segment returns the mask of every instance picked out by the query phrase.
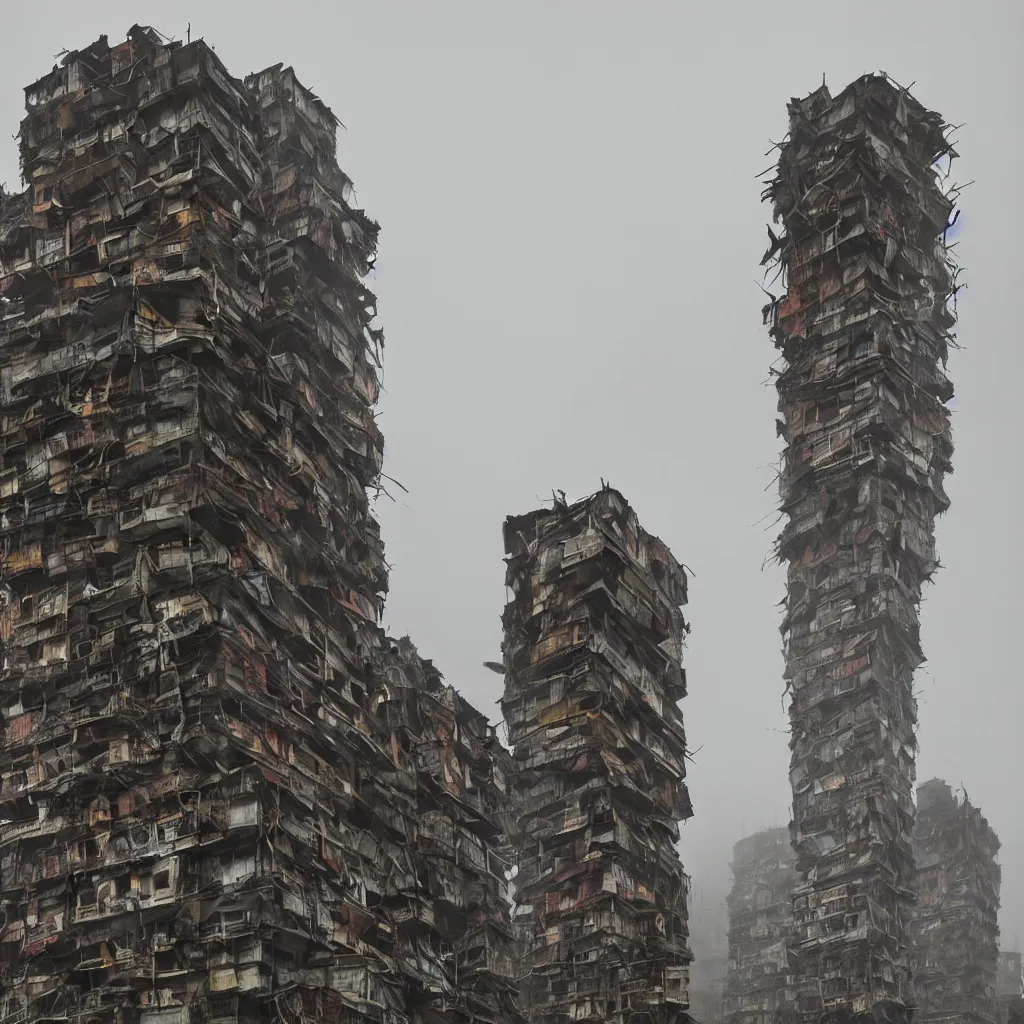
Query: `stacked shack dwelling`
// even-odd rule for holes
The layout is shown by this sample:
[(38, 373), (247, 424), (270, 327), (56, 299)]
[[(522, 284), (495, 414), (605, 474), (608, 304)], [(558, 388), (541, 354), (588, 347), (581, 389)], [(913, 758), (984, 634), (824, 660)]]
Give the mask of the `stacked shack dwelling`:
[(760, 831), (735, 843), (732, 864), (734, 880), (727, 902), (729, 925), (729, 958), (723, 998), (723, 1016), (727, 1024), (779, 1024), (793, 1018), (793, 993), (791, 987), (793, 928), (791, 897), (794, 882), (793, 857), (788, 828)]
[(1024, 959), (1019, 951), (999, 951), (997, 967), (996, 993), (997, 999), (1008, 998), (1018, 999), (1024, 997)]
[(806, 1020), (906, 1020), (913, 1002), (907, 928), (912, 901), (916, 705), (913, 672), (922, 661), (918, 613), (922, 585), (936, 569), (933, 521), (948, 505), (942, 479), (952, 466), (948, 402), (953, 389), (944, 372), (954, 316), (947, 305), (954, 284), (943, 239), (953, 205), (936, 180), (936, 161), (953, 156), (942, 119), (883, 76), (864, 76), (834, 98), (825, 87), (790, 105), (790, 133), (779, 155), (777, 175), (765, 191), (785, 229), (764, 260), (779, 256), (787, 293), (764, 310), (781, 357), (777, 373), (781, 434), (785, 442), (780, 489), (787, 524), (779, 540), (779, 555), (788, 565), (788, 597), (784, 631), (791, 726), (792, 839), (796, 853), (797, 1007)]
[(1021, 953), (1014, 951), (1000, 951), (997, 964), (996, 997), (996, 1011), (999, 1024), (1007, 1024), (1011, 1019), (1024, 1018), (1024, 970)]
[(0, 1021), (128, 1024), (515, 1021), (510, 913), (496, 837), (505, 811), (507, 762), (488, 726), (406, 642), (388, 642), (377, 625), (388, 577), (367, 494), (380, 472), (382, 440), (374, 419), (381, 335), (374, 325), (374, 298), (364, 285), (378, 227), (350, 203), (352, 186), (335, 161), (336, 119), (282, 67), (235, 81), (204, 42), (170, 43), (138, 26), (116, 47), (101, 38), (27, 89), (20, 151), (27, 191), (0, 204), (0, 642), (0, 890)]
[(684, 778), (686, 750), (682, 716), (676, 703), (686, 694), (681, 650), (687, 628), (680, 609), (686, 601), (686, 575), (663, 543), (643, 530), (623, 496), (608, 487), (585, 501), (507, 519), (504, 533), (511, 600), (504, 613), (506, 686), (502, 706), (514, 754), (517, 873), (515, 899), (522, 944), (520, 966), (522, 1006), (530, 1021), (547, 1024), (576, 1019), (663, 1024), (686, 1019), (689, 952), (686, 907), (688, 881), (677, 853), (678, 821), (692, 814)]
[(999, 961), (998, 915), (1001, 872), (996, 858), (1001, 843), (981, 811), (966, 798), (961, 802), (945, 782), (935, 779), (919, 787), (914, 837), (917, 901), (911, 923), (914, 976), (918, 1005), (913, 1019), (924, 1024), (995, 1024), (998, 1015), (996, 997)]

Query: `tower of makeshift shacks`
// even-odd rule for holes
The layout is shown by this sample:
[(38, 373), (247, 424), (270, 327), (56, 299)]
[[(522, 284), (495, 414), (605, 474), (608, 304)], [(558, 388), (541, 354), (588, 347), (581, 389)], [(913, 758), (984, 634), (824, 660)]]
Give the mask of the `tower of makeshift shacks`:
[(678, 702), (686, 692), (681, 650), (687, 628), (680, 610), (687, 597), (685, 573), (662, 542), (645, 532), (622, 495), (607, 487), (589, 499), (507, 519), (504, 531), (508, 584), (513, 595), (503, 614), (506, 684), (502, 707), (514, 753), (514, 804), (517, 821), (516, 917), (524, 941), (520, 963), (520, 992), (524, 1013), (539, 1024), (589, 1018), (612, 1022), (668, 1022), (686, 1019), (689, 952), (686, 907), (688, 881), (676, 850), (679, 821), (692, 813), (685, 783), (685, 736)]
[(770, 1024), (786, 1021), (793, 1014), (794, 1002), (790, 981), (793, 926), (791, 903), (794, 878), (793, 857), (788, 828), (761, 831), (735, 843), (732, 866), (734, 883), (727, 900), (729, 924), (729, 959), (723, 999), (723, 1014), (726, 1024)]
[(366, 495), (381, 467), (382, 440), (374, 420), (380, 335), (373, 327), (374, 299), (363, 284), (378, 228), (349, 203), (352, 187), (335, 162), (336, 119), (280, 66), (239, 83), (202, 41), (166, 44), (151, 30), (136, 27), (112, 49), (103, 37), (27, 89), (20, 148), (27, 193), (4, 197), (0, 214), (0, 557), (0, 715), (0, 890), (0, 1021), (66, 1020), (79, 1024), (514, 1021), (510, 923), (494, 821), (503, 805), (502, 755), (489, 728), (406, 643), (387, 643), (377, 624), (387, 583), (383, 551)]
[(1021, 953), (1014, 951), (1000, 951), (997, 966), (996, 994), (997, 1019), (1000, 1024), (1006, 1024), (1012, 1015), (1018, 1017), (1024, 1016), (1024, 970)]
[(940, 188), (934, 168), (941, 156), (953, 157), (943, 121), (883, 76), (865, 76), (833, 98), (824, 86), (805, 99), (790, 102), (790, 136), (781, 148), (777, 176), (765, 192), (786, 230), (772, 241), (765, 263), (779, 253), (788, 293), (764, 309), (781, 359), (777, 382), (784, 454), (779, 491), (788, 523), (779, 540), (779, 557), (788, 563), (788, 602), (784, 625), (791, 724), (792, 838), (797, 856), (794, 910), (798, 941), (798, 1008), (809, 1020), (906, 1020), (913, 999), (906, 928), (912, 901), (916, 701), (911, 680), (921, 660), (918, 612), (922, 584), (936, 568), (933, 521), (949, 504), (942, 485), (952, 456), (947, 402), (953, 390), (943, 371), (955, 318), (947, 305), (954, 277), (942, 242), (953, 202)]
[(965, 798), (962, 803), (945, 782), (935, 779), (919, 787), (914, 837), (917, 900), (911, 921), (912, 953), (918, 1007), (913, 1019), (924, 1024), (993, 1024), (997, 1019), (996, 990), (999, 964), (998, 915), (1001, 873), (996, 857), (1001, 843), (981, 811)]

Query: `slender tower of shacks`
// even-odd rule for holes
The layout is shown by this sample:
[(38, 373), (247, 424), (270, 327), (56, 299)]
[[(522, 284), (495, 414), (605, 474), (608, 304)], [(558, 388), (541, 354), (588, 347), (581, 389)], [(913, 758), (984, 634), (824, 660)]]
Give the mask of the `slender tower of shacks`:
[(663, 1024), (686, 1019), (688, 978), (687, 878), (677, 851), (678, 822), (692, 813), (685, 783), (686, 741), (678, 702), (686, 692), (681, 648), (688, 628), (680, 611), (687, 598), (686, 574), (662, 542), (644, 531), (622, 494), (607, 487), (586, 500), (507, 519), (504, 532), (511, 600), (504, 613), (506, 686), (502, 707), (514, 756), (513, 792), (516, 821), (516, 913), (523, 942), (520, 992), (524, 1011), (535, 1024), (559, 1024), (568, 1019)]
[(793, 856), (788, 828), (760, 831), (735, 843), (732, 865), (734, 880), (727, 902), (729, 926), (729, 955), (722, 1008), (725, 1024), (781, 1024), (790, 1019), (795, 1008), (790, 984), (793, 937), (792, 892), (794, 879)]
[(76, 1024), (170, 1024), (515, 1022), (509, 912), (494, 820), (505, 812), (500, 753), (493, 732), (406, 643), (387, 643), (377, 623), (388, 576), (367, 492), (380, 476), (382, 439), (374, 421), (380, 337), (366, 284), (378, 227), (350, 203), (351, 185), (336, 163), (336, 119), (281, 66), (238, 82), (204, 42), (171, 43), (138, 26), (116, 47), (101, 38), (27, 89), (20, 151), (27, 190), (0, 203), (0, 784), (0, 1022), (67, 1021)]
[(767, 264), (777, 255), (785, 274), (786, 295), (764, 309), (781, 357), (777, 372), (781, 434), (785, 442), (780, 488), (786, 524), (777, 551), (788, 566), (788, 607), (783, 625), (791, 725), (792, 840), (797, 854), (794, 910), (799, 946), (797, 973), (799, 1008), (808, 1020), (905, 1021), (913, 1004), (907, 928), (912, 901), (916, 705), (912, 675), (922, 660), (918, 613), (922, 585), (936, 569), (933, 521), (949, 504), (942, 485), (952, 458), (947, 402), (953, 391), (944, 371), (955, 316), (948, 306), (955, 277), (943, 242), (953, 204), (937, 180), (936, 162), (953, 156), (944, 122), (884, 76), (865, 76), (833, 98), (826, 87), (790, 104), (790, 132), (780, 152), (776, 177), (765, 190), (785, 228), (764, 257)]
[(995, 1024), (997, 1018), (997, 986), (999, 966), (998, 925), (1001, 873), (997, 858), (1000, 841), (979, 808), (972, 805), (965, 795), (962, 803), (945, 782), (935, 779), (919, 787), (914, 837), (917, 899), (911, 923), (913, 960), (918, 1007), (913, 1018), (917, 1024)]

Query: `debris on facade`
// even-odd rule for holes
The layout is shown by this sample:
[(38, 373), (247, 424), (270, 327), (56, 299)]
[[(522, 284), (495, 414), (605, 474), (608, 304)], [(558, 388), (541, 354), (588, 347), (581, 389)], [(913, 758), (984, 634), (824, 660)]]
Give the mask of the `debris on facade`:
[(506, 683), (502, 708), (514, 754), (516, 817), (516, 915), (523, 944), (520, 972), (521, 1005), (530, 1021), (544, 1024), (583, 1019), (660, 1024), (687, 1019), (689, 952), (686, 902), (688, 882), (677, 852), (678, 822), (693, 814), (685, 783), (686, 741), (678, 702), (686, 693), (681, 651), (688, 628), (680, 611), (687, 598), (687, 574), (662, 542), (644, 531), (621, 493), (607, 487), (589, 499), (507, 519), (504, 531), (508, 584), (513, 594), (503, 616)]
[(328, 108), (279, 66), (239, 83), (204, 42), (171, 43), (138, 26), (116, 47), (101, 38), (28, 88), (20, 147), (27, 192), (3, 198), (0, 214), (0, 534), (0, 642), (0, 783), (0, 1022), (60, 1020), (83, 1024), (224, 1024), (267, 1021), (420, 1024), (516, 1021), (504, 865), (496, 842), (509, 762), (486, 725), (405, 642), (388, 642), (377, 625), (388, 580), (383, 550), (366, 491), (379, 482), (383, 441), (374, 419), (381, 338), (366, 277), (378, 227), (350, 203), (352, 186), (335, 161), (336, 121)]
[(935, 779), (919, 787), (914, 837), (917, 899), (910, 925), (917, 1008), (913, 1019), (921, 1024), (993, 1024), (997, 1019), (996, 989), (998, 976), (998, 916), (1001, 874), (997, 859), (1000, 842), (982, 812), (965, 797), (962, 803), (945, 782)]
[(952, 335), (956, 271), (944, 243), (956, 189), (942, 190), (935, 167), (954, 156), (945, 123), (885, 76), (868, 75), (833, 97), (825, 86), (789, 106), (791, 132), (781, 148), (776, 176), (765, 191), (785, 229), (770, 245), (763, 263), (779, 262), (787, 291), (763, 310), (778, 351), (779, 432), (786, 443), (779, 490), (788, 523), (779, 540), (778, 556), (789, 565), (786, 621), (787, 689), (791, 691), (791, 765), (797, 881), (793, 906), (799, 946), (796, 978), (798, 1011), (808, 1020), (906, 1021), (913, 999), (906, 924), (912, 903), (916, 701), (912, 673), (922, 661), (918, 612), (922, 584), (936, 569), (933, 521), (950, 504), (942, 486), (953, 457), (947, 403), (953, 392), (944, 370)]
[(791, 982), (794, 927), (791, 902), (794, 882), (794, 858), (787, 827), (758, 832), (735, 843), (732, 866), (734, 884), (727, 901), (729, 920), (729, 958), (723, 1000), (723, 1017), (727, 1024), (779, 1024), (792, 1018), (795, 1008)]

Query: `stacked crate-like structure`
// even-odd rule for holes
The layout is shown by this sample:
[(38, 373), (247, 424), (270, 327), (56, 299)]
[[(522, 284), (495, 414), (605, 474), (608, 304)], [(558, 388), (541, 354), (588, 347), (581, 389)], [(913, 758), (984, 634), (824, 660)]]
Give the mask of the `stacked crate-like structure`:
[(761, 831), (735, 843), (732, 864), (734, 880), (727, 902), (729, 925), (729, 958), (723, 996), (723, 1017), (727, 1024), (778, 1024), (790, 1020), (794, 1009), (792, 892), (794, 879), (793, 858), (788, 827)]
[(687, 575), (662, 541), (644, 531), (623, 495), (607, 486), (589, 499), (506, 520), (507, 583), (513, 595), (504, 613), (506, 686), (502, 707), (513, 752), (517, 867), (515, 900), (520, 950), (521, 1006), (531, 1021), (550, 1024), (570, 1019), (667, 1022), (685, 1019), (688, 1002), (687, 878), (677, 851), (678, 823), (692, 814), (685, 782), (686, 740), (678, 702), (686, 692), (681, 648), (688, 628), (680, 611), (687, 598)]
[[(0, 885), (4, 907), (0, 946), (0, 1021), (64, 1020), (80, 1024), (218, 1024), (326, 1020), (345, 1024), (512, 1020), (511, 966), (500, 938), (510, 926), (488, 810), (499, 806), (500, 760), (479, 716), (437, 686), (389, 697), (395, 657), (378, 625), (388, 574), (367, 491), (379, 481), (383, 441), (374, 419), (381, 338), (366, 278), (378, 228), (351, 204), (351, 184), (335, 163), (336, 121), (329, 110), (280, 66), (238, 82), (204, 42), (172, 43), (138, 26), (116, 47), (101, 38), (29, 88), (20, 145), (27, 192), (0, 198), (0, 643)], [(427, 849), (437, 804), (456, 828), (455, 875)], [(415, 760), (446, 741), (466, 766), (457, 793), (432, 780), (443, 767)], [(418, 960), (406, 902), (446, 921)], [(393, 727), (395, 706), (425, 702), (442, 707), (408, 735)]]
[(1001, 871), (997, 858), (1001, 843), (983, 813), (966, 798), (960, 800), (947, 783), (936, 778), (918, 788), (915, 831), (916, 899), (911, 925), (917, 1007), (914, 1020), (928, 1024), (994, 1024), (999, 1018), (998, 988), (1000, 963), (998, 914), (1000, 899)]
[(914, 1004), (907, 927), (912, 901), (916, 707), (913, 673), (922, 661), (919, 622), (920, 590), (936, 569), (934, 521), (950, 504), (942, 486), (952, 458), (946, 360), (952, 339), (955, 269), (944, 243), (954, 195), (941, 187), (936, 165), (953, 157), (944, 121), (884, 76), (869, 74), (833, 97), (825, 86), (790, 105), (790, 133), (780, 152), (777, 176), (766, 190), (784, 227), (764, 259), (781, 259), (786, 293), (764, 309), (778, 352), (779, 431), (785, 442), (780, 489), (787, 524), (779, 541), (779, 557), (789, 565), (787, 611), (784, 626), (790, 704), (796, 891), (798, 1011), (809, 1021), (906, 1021)]

